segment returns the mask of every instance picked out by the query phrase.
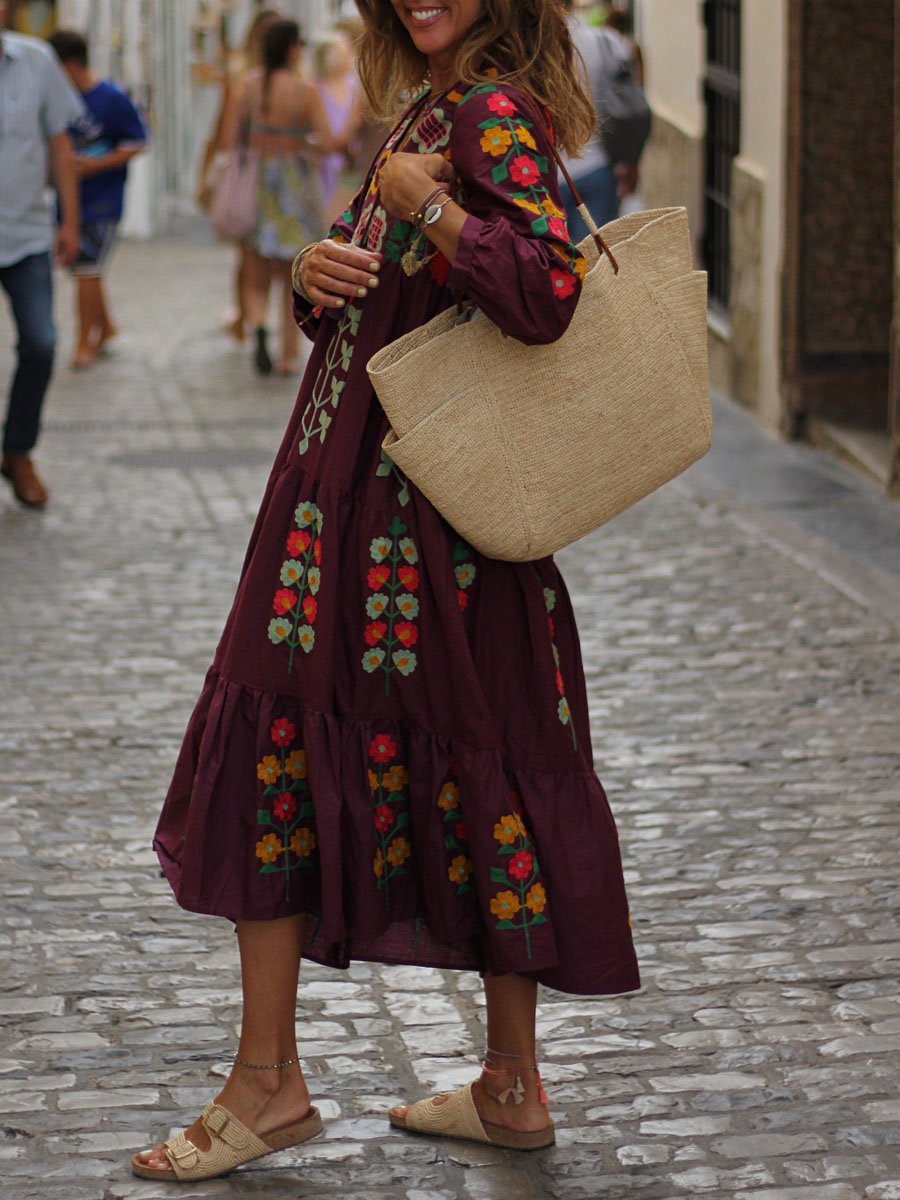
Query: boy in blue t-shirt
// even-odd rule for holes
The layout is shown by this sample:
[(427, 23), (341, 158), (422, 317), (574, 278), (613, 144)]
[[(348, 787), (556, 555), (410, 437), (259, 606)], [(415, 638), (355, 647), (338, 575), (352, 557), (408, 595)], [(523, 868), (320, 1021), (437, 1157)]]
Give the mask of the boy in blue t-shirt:
[(86, 367), (96, 362), (100, 350), (117, 332), (110, 318), (102, 285), (103, 271), (113, 246), (123, 207), (127, 163), (147, 146), (147, 132), (138, 112), (126, 94), (110, 82), (102, 81), (89, 69), (87, 42), (78, 32), (59, 30), (48, 39), (88, 110), (87, 116), (69, 130), (73, 142), (80, 185), (81, 229), (78, 254), (71, 268), (77, 279), (79, 332), (78, 343), (71, 365), (77, 368)]

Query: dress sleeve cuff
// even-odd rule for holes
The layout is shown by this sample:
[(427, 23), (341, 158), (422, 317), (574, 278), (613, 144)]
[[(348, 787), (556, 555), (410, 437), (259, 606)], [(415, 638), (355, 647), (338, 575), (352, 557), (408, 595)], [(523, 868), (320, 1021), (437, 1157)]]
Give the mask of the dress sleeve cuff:
[(457, 251), (448, 276), (448, 283), (453, 290), (460, 291), (466, 290), (473, 267), (473, 263), (476, 247), (485, 222), (476, 216), (468, 215), (460, 232)]

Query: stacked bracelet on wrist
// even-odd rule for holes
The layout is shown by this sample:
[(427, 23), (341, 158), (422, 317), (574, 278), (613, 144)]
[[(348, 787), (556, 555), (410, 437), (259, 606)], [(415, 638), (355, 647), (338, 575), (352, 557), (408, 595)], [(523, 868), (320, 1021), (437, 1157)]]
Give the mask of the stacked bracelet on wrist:
[[(410, 213), (410, 220), (420, 233), (425, 233), (424, 225), (432, 222), (426, 221), (426, 214), (429, 209), (436, 208), (438, 212), (452, 199), (445, 191), (444, 186), (437, 186), (431, 190), (417, 208)], [(438, 219), (435, 214), (430, 221)]]
[(291, 275), (293, 290), (303, 299), (308, 303), (313, 304), (315, 303), (306, 290), (302, 280), (302, 266), (305, 256), (318, 246), (319, 242), (314, 242), (302, 248), (301, 250), (295, 257), (292, 264)]

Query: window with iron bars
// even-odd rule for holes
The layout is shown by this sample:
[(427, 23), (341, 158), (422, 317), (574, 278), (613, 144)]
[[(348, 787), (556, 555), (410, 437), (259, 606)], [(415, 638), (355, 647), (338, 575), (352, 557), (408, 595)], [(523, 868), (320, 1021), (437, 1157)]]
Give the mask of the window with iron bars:
[(741, 0), (704, 0), (703, 9), (706, 31), (706, 74), (704, 84), (706, 120), (704, 186), (704, 224), (703, 251), (709, 279), (709, 296), (713, 305), (725, 310), (729, 308), (731, 263), (730, 242), (732, 198), (732, 163), (740, 149), (741, 65)]

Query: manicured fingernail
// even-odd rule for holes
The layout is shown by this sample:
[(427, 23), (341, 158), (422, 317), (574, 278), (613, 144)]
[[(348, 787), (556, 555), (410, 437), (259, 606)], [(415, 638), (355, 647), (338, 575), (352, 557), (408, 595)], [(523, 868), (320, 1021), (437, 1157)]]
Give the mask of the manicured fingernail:
[(345, 302), (343, 300), (339, 299), (336, 302), (336, 307), (343, 307)]
[(380, 270), (380, 264), (376, 262), (371, 262), (369, 266), (370, 271), (374, 272)]
[(356, 294), (360, 297), (363, 297), (367, 295), (367, 289), (363, 287), (359, 287)]
[(373, 287), (377, 286), (379, 281), (377, 277), (371, 277), (368, 281), (369, 287)]

